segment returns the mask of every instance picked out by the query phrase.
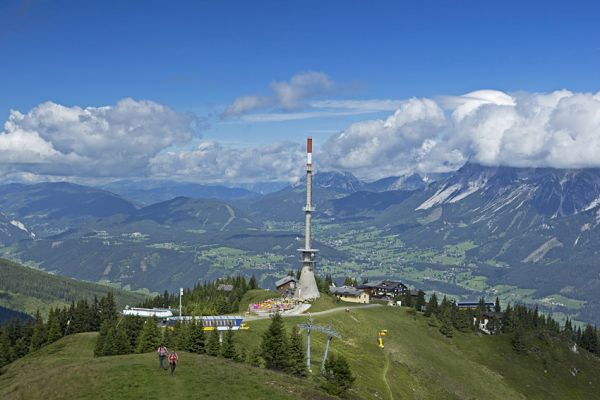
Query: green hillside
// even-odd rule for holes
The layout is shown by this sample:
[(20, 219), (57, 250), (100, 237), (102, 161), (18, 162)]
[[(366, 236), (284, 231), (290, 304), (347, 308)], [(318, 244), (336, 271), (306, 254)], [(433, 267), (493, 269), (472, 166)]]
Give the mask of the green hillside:
[[(600, 361), (586, 352), (573, 353), (564, 344), (540, 337), (535, 343), (535, 350), (525, 355), (515, 354), (507, 335), (491, 336), (455, 332), (452, 339), (442, 337), (433, 319), (414, 314), (411, 310), (381, 306), (369, 308), (356, 308), (348, 312), (338, 309), (313, 314), (314, 322), (321, 325), (330, 325), (341, 333), (343, 339), (333, 339), (330, 351), (347, 357), (356, 378), (349, 396), (368, 399), (597, 399), (600, 386)], [(312, 379), (299, 380), (293, 377), (215, 358), (182, 353), (179, 376), (172, 378), (157, 370), (155, 356), (151, 354), (91, 358), (96, 334), (71, 336), (11, 364), (0, 372), (0, 398), (4, 399), (123, 398), (157, 399), (168, 396), (175, 398), (251, 398), (255, 399), (302, 398), (325, 398)], [(237, 332), (234, 338), (238, 346), (244, 346), (250, 351), (259, 345), (263, 332), (270, 322), (266, 320), (250, 321), (250, 330)], [(312, 374), (318, 372), (326, 337), (316, 332), (312, 336)], [(384, 351), (376, 346), (377, 332), (381, 329), (388, 329)], [(304, 316), (284, 319), (288, 328), (305, 320)]]
[[(553, 343), (538, 342), (538, 354), (518, 355), (512, 350), (509, 336), (480, 336), (473, 333), (455, 333), (452, 339), (444, 338), (439, 332), (438, 327), (430, 325), (432, 320), (419, 315), (413, 315), (404, 308), (380, 307), (313, 315), (315, 324), (331, 325), (341, 333), (342, 340), (332, 339), (332, 351), (341, 353), (347, 358), (357, 379), (352, 390), (361, 398), (370, 399), (586, 399), (598, 398), (600, 386), (600, 361), (587, 353), (574, 354), (564, 345)], [(237, 339), (254, 347), (270, 321), (250, 321), (250, 330), (237, 335)], [(318, 371), (324, 348), (325, 337), (321, 334), (312, 333), (312, 370)], [(390, 332), (385, 338), (385, 350), (378, 349), (376, 342), (379, 329), (386, 329)], [(304, 322), (305, 316), (285, 319), (288, 328), (297, 323)], [(578, 370), (576, 377), (571, 373)]]
[(0, 259), (0, 306), (15, 310), (22, 311), (32, 315), (39, 309), (42, 314), (46, 315), (50, 308), (67, 306), (70, 302), (84, 298), (91, 299), (95, 296), (101, 297), (112, 291), (119, 307), (141, 303), (147, 296), (141, 293), (135, 293), (95, 283), (81, 281), (61, 276), (53, 275), (40, 270), (33, 269), (4, 259)]
[(222, 359), (181, 352), (180, 357), (180, 366), (173, 378), (165, 371), (159, 370), (155, 354), (133, 355), (93, 358), (93, 350), (97, 334), (87, 333), (67, 337), (11, 364), (0, 375), (0, 396), (3, 400), (22, 399), (78, 399), (198, 399), (329, 399), (312, 382)]

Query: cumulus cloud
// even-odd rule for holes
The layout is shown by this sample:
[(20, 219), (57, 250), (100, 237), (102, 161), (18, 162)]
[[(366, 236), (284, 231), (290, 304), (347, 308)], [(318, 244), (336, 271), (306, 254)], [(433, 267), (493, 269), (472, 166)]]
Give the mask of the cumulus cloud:
[(304, 148), (298, 144), (282, 142), (266, 146), (241, 148), (229, 147), (224, 146), (218, 142), (210, 140), (203, 140), (195, 149), (184, 151), (169, 151), (161, 153), (151, 160), (151, 168), (154, 176), (158, 178), (176, 178), (187, 179), (194, 177), (204, 182), (211, 182), (216, 183), (229, 182), (282, 181), (295, 181), (300, 177), (305, 160), (303, 152)]
[(42, 103), (25, 114), (12, 110), (8, 119), (4, 125), (4, 131), (0, 133), (0, 167), (5, 171), (15, 170), (52, 175), (99, 176), (113, 176), (142, 175), (146, 173), (151, 158), (167, 147), (186, 144), (192, 139), (197, 121), (195, 117), (177, 112), (166, 106), (150, 101), (138, 101), (129, 98), (119, 101), (115, 106), (81, 108), (77, 107), (67, 107), (51, 102)]
[(492, 90), (482, 90), (459, 96), (430, 99), (411, 99), (405, 102), (386, 120), (373, 120), (355, 123), (342, 132), (331, 137), (322, 148), (322, 156), (330, 168), (348, 169), (364, 177), (374, 178), (416, 171), (423, 172), (436, 172), (456, 169), (469, 160), (486, 165), (569, 168), (600, 167), (600, 93), (574, 93), (564, 90), (548, 93), (521, 93), (509, 94)]
[(244, 96), (236, 98), (223, 112), (223, 117), (232, 117), (241, 115), (255, 110), (267, 108), (273, 108), (288, 111), (297, 109), (307, 107), (306, 100), (322, 95), (331, 91), (334, 86), (334, 82), (325, 74), (321, 72), (305, 72), (294, 75), (289, 81), (273, 81), (270, 86), (271, 94), (267, 96)]
[[(396, 102), (392, 100), (370, 101), (323, 100), (321, 106), (340, 112), (354, 113), (365, 108), (384, 110), (394, 109), (387, 118), (364, 120), (330, 136), (324, 143), (315, 143), (315, 166), (319, 170), (337, 169), (350, 171), (363, 178), (372, 179), (414, 172), (439, 172), (457, 169), (469, 160), (486, 165), (569, 168), (600, 167), (600, 93), (575, 93), (565, 90), (548, 93), (505, 93), (489, 89), (458, 96), (412, 99)], [(62, 106), (51, 102), (41, 104), (25, 114), (13, 110), (0, 135), (0, 175), (32, 180), (39, 176), (63, 176), (94, 179), (105, 177), (147, 177), (229, 183), (276, 180), (296, 181), (303, 173), (304, 149), (300, 144), (283, 142), (261, 147), (233, 147), (211, 140), (195, 141), (197, 120), (192, 116), (180, 113), (156, 102), (125, 99), (112, 106), (80, 108)], [(287, 93), (288, 105), (296, 102)], [(240, 102), (240, 108), (253, 106), (251, 101), (244, 105)], [(299, 85), (292, 79), (287, 86)]]

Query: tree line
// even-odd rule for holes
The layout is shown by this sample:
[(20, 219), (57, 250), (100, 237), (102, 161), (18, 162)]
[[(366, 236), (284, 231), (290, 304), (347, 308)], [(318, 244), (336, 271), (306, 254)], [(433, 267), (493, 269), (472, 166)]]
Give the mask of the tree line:
[(537, 352), (541, 343), (561, 342), (571, 347), (575, 345), (586, 350), (600, 357), (600, 333), (597, 328), (589, 324), (576, 327), (568, 317), (563, 326), (551, 316), (539, 312), (537, 306), (532, 308), (521, 304), (507, 305), (503, 311), (497, 296), (493, 307), (488, 306), (484, 298), (480, 298), (477, 309), (460, 309), (454, 300), (449, 300), (445, 295), (440, 302), (434, 292), (426, 302), (424, 292), (420, 291), (413, 297), (408, 289), (405, 294), (399, 297), (402, 301), (402, 306), (414, 309), (415, 317), (417, 311), (422, 312), (424, 316), (431, 319), (434, 326), (438, 327), (440, 333), (450, 339), (455, 331), (466, 332), (479, 330), (480, 323), (487, 321), (485, 328), (491, 335), (509, 335), (513, 350), (518, 354), (533, 353)]
[[(239, 312), (240, 303), (245, 293), (250, 290), (258, 289), (258, 284), (254, 275), (248, 280), (242, 276), (220, 278), (212, 282), (197, 283), (193, 288), (186, 288), (183, 293), (182, 300), (183, 313), (187, 315), (220, 315)], [(149, 308), (156, 307), (166, 307), (179, 308), (179, 293), (170, 293), (166, 290), (164, 293), (146, 301), (140, 306)], [(233, 290), (225, 290), (225, 285), (231, 285)]]
[[(230, 329), (224, 332), (221, 342), (218, 330), (204, 331), (201, 318), (188, 323), (177, 322), (174, 326), (161, 329), (158, 319), (129, 316), (105, 320), (101, 325), (94, 352), (96, 356), (105, 356), (138, 353), (155, 352), (161, 343), (171, 349), (216, 357), (221, 357), (238, 362), (244, 362), (256, 367), (274, 370), (300, 377), (306, 377), (308, 373), (306, 362), (306, 352), (301, 335), (297, 327), (292, 328), (291, 333), (287, 333), (281, 316), (277, 313), (272, 319), (269, 328), (264, 332), (260, 345), (250, 349), (234, 340), (236, 332)], [(329, 393), (340, 394), (349, 389), (354, 380), (347, 362), (342, 356), (336, 356), (332, 354), (326, 363), (323, 381), (323, 386)]]
[(26, 320), (14, 319), (0, 327), (0, 367), (8, 364), (17, 359), (37, 350), (46, 345), (54, 342), (66, 335), (70, 334), (93, 331), (97, 331), (106, 320), (115, 320), (118, 314), (114, 294), (110, 292), (100, 299), (95, 296), (90, 303), (85, 299), (73, 302), (68, 307), (51, 309), (46, 322), (38, 310), (34, 319)]

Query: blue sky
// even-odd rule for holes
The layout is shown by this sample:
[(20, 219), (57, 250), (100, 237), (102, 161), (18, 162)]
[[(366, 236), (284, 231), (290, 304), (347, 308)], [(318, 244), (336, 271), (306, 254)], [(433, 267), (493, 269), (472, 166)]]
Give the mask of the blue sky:
[(273, 82), (290, 82), (297, 74), (316, 72), (324, 75), (332, 86), (303, 97), (299, 103), (290, 109), (273, 102), (251, 113), (286, 114), (325, 110), (314, 105), (315, 100), (396, 100), (457, 96), (480, 89), (492, 89), (508, 93), (550, 92), (561, 89), (595, 93), (600, 89), (600, 37), (597, 30), (600, 7), (594, 2), (389, 1), (189, 1), (96, 1), (10, 1), (0, 4), (0, 53), (3, 59), (0, 76), (0, 116), (6, 121), (12, 108), (25, 113), (47, 100), (64, 106), (97, 107), (114, 105), (123, 98), (146, 99), (165, 105), (181, 113), (193, 113), (200, 121), (202, 139), (217, 140), (224, 146), (249, 146), (289, 140), (297, 143), (310, 132), (323, 143), (332, 135), (366, 119), (387, 118), (392, 110), (349, 114), (340, 112), (276, 122), (260, 122), (247, 116), (223, 117), (222, 112), (240, 96), (271, 97)]

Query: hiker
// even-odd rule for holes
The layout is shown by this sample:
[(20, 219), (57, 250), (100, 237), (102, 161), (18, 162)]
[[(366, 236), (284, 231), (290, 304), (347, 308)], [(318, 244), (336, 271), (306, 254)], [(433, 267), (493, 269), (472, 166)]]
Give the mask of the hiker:
[(171, 375), (174, 375), (174, 373), (178, 360), (178, 356), (176, 352), (172, 350), (169, 356), (169, 361), (171, 373)]
[(167, 369), (166, 361), (168, 352), (167, 348), (165, 347), (163, 343), (161, 343), (157, 351), (159, 359), (159, 368), (161, 368), (165, 370)]

